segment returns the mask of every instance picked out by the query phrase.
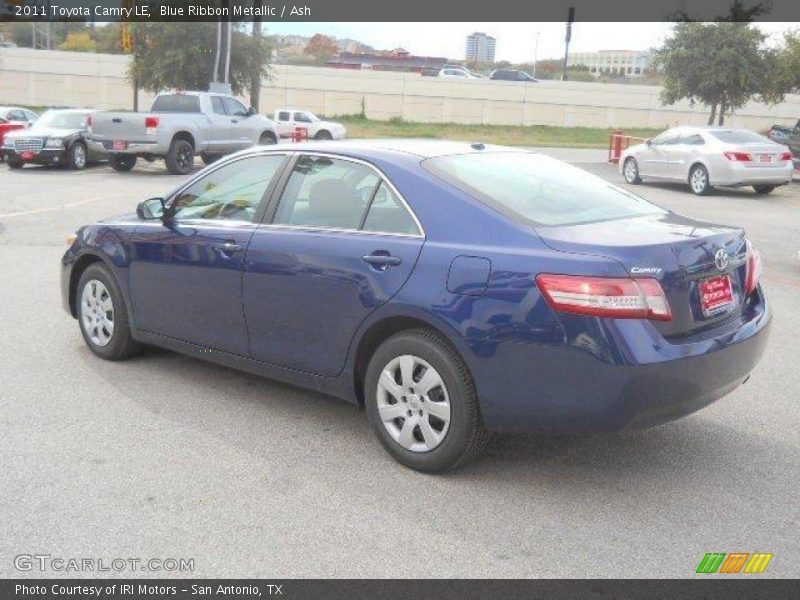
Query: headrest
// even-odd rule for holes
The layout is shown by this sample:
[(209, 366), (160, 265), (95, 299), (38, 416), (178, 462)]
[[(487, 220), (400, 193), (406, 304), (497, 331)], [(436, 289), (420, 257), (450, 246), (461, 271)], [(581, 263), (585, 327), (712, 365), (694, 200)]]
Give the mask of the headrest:
[(314, 216), (323, 218), (328, 217), (334, 217), (349, 213), (358, 207), (360, 200), (355, 190), (339, 179), (329, 178), (315, 182), (310, 189), (308, 201), (310, 210)]

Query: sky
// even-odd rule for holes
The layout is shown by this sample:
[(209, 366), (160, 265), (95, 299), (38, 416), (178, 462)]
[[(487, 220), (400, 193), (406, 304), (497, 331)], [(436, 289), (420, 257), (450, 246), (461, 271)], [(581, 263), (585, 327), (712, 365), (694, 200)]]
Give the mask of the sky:
[[(444, 57), (456, 60), (464, 58), (466, 36), (477, 30), (496, 37), (496, 60), (507, 60), (515, 63), (532, 61), (536, 50), (536, 38), (538, 32), (538, 59), (562, 57), (564, 52), (565, 24), (552, 22), (540, 23), (273, 23), (264, 24), (269, 34), (296, 34), (309, 36), (318, 33), (344, 38), (352, 38), (381, 50), (403, 47), (413, 54)], [(658, 46), (669, 35), (672, 23), (605, 23), (579, 22), (574, 24), (570, 51), (594, 51), (605, 49), (643, 50)], [(780, 41), (783, 32), (790, 29), (800, 29), (800, 23), (758, 23), (758, 27), (768, 34), (773, 43)]]

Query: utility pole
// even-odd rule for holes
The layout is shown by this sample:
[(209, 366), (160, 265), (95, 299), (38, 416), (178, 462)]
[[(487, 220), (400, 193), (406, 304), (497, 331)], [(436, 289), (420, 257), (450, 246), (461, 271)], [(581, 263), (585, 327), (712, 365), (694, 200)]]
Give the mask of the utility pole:
[[(250, 93), (250, 104), (258, 113), (259, 109), (261, 80), (261, 61), (259, 60), (256, 65), (255, 71), (252, 75)], [(262, 35), (262, 30), (260, 10), (263, 5), (263, 0), (253, 0), (254, 13), (252, 27), (252, 35), (260, 50)]]
[(536, 80), (536, 73), (538, 58), (538, 47), (540, 36), (540, 32), (536, 32), (535, 39), (534, 57), (532, 77)]
[(566, 26), (565, 47), (565, 51), (562, 74), (562, 81), (567, 81), (567, 69), (569, 49), (569, 45), (571, 40), (572, 28), (572, 24), (574, 20), (575, 12), (575, 7), (569, 7), (568, 12), (568, 18)]

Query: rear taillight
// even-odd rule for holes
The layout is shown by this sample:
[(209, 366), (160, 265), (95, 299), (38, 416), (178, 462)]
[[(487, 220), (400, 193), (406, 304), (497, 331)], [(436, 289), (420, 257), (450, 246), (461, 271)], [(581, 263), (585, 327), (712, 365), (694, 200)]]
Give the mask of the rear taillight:
[(537, 283), (548, 304), (557, 311), (593, 316), (619, 318), (662, 320), (671, 320), (672, 316), (666, 297), (660, 284), (656, 279), (646, 278), (613, 278), (547, 274), (542, 274), (537, 277)]
[(147, 135), (156, 135), (156, 130), (159, 125), (160, 121), (158, 117), (150, 116), (146, 116), (144, 121)]
[(746, 296), (751, 295), (757, 288), (762, 271), (762, 259), (759, 251), (753, 248), (751, 242), (747, 239), (746, 244), (747, 254), (745, 292)]
[(89, 128), (91, 128), (92, 124), (92, 116), (90, 115), (89, 114), (86, 118), (86, 126)]
[(728, 160), (740, 162), (749, 162), (753, 160), (753, 156), (750, 153), (742, 152), (727, 151), (723, 153)]
[(792, 160), (792, 156), (791, 152), (783, 152), (780, 156), (780, 161), (790, 161)]

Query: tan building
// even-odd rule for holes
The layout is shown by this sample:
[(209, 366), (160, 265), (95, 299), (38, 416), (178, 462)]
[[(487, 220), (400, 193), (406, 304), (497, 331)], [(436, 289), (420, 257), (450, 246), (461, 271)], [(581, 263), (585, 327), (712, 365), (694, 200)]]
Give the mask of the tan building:
[(593, 75), (597, 76), (604, 74), (632, 77), (641, 77), (644, 71), (648, 68), (651, 56), (649, 51), (617, 50), (602, 50), (595, 52), (575, 52), (570, 54), (568, 58), (568, 66), (586, 66)]

